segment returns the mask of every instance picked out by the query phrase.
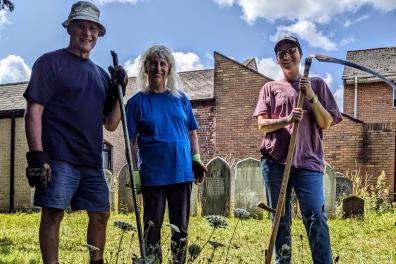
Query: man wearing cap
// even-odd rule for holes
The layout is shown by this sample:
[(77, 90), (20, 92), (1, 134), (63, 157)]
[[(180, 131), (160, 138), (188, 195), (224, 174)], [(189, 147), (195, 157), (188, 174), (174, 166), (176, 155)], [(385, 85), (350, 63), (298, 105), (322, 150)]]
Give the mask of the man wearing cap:
[[(291, 200), (291, 189), (293, 188), (297, 196), (299, 203), (311, 250), (312, 258), (314, 263), (332, 263), (329, 230), (324, 206), (323, 179), (324, 166), (322, 141), (323, 137), (323, 130), (342, 121), (340, 112), (330, 90), (324, 81), (319, 77), (304, 78), (298, 70), (302, 55), (302, 51), (298, 39), (292, 36), (285, 36), (277, 41), (274, 49), (277, 61), (283, 72), (283, 79), (267, 82), (262, 88), (254, 114), (257, 118), (259, 130), (265, 132), (265, 136), (261, 145), (260, 151), (262, 155), (262, 174), (266, 189), (267, 200), (270, 207), (276, 208), (291, 135), (291, 130), (293, 122), (300, 122), (299, 129), (286, 197), (285, 214), (281, 219), (275, 245), (275, 255), (276, 263), (291, 263), (291, 251), (287, 254), (281, 254), (282, 248), (286, 245), (291, 247), (291, 235), (290, 228), (292, 219)], [(295, 108), (300, 88), (305, 95), (304, 108)], [(274, 220), (274, 213), (270, 216)]]
[(121, 117), (120, 108), (117, 98), (117, 85), (121, 84), (125, 92), (127, 80), (126, 72), (122, 67), (110, 68), (111, 78), (104, 70), (89, 59), (90, 52), (94, 47), (98, 38), (106, 35), (105, 27), (99, 22), (100, 10), (90, 2), (79, 1), (73, 5), (68, 19), (62, 24), (69, 34), (69, 45), (65, 48), (44, 54), (35, 62), (29, 84), (24, 94), (27, 101), (25, 120), (26, 135), (29, 149), (27, 156), (28, 167), (26, 173), (30, 185), (35, 188), (34, 205), (42, 207), (39, 237), (42, 256), (44, 264), (58, 263), (59, 228), (66, 208), (70, 205), (73, 210), (86, 210), (89, 218), (87, 234), (87, 243), (100, 249), (91, 253), (91, 263), (103, 263), (103, 252), (105, 244), (106, 228), (109, 215), (109, 190), (103, 174), (101, 157), (103, 136), (103, 126), (111, 132), (117, 128)]

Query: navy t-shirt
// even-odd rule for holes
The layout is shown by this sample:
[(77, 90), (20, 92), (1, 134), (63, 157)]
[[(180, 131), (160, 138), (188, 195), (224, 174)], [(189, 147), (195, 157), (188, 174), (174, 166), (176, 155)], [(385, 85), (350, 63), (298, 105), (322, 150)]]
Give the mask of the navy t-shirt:
[(189, 132), (198, 128), (197, 123), (193, 114), (191, 105), (185, 93), (180, 97), (176, 97), (169, 91), (160, 94), (154, 93), (138, 93), (128, 100), (126, 111), (129, 136), (137, 139), (141, 163), (140, 168), (141, 181), (143, 186), (153, 186), (164, 185), (187, 182), (192, 182), (194, 179), (192, 168), (191, 148), (190, 141)]
[(60, 49), (43, 55), (37, 60), (33, 66), (30, 82), (25, 92), (24, 97), (44, 106), (44, 110), (42, 118), (42, 141), (44, 150), (49, 152), (51, 159), (66, 161), (76, 165), (98, 168), (102, 167), (102, 151), (104, 110), (110, 78), (104, 70), (89, 59), (83, 59), (64, 49)]

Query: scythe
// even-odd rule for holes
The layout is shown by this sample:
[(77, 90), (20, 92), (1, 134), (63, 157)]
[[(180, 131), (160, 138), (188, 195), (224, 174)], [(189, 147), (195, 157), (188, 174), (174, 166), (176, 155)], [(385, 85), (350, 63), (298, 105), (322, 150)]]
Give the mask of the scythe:
[[(295, 122), (293, 125), (291, 137), (288, 150), (284, 172), (279, 194), (277, 206), (276, 208), (272, 208), (266, 205), (262, 201), (257, 206), (263, 209), (275, 214), (271, 236), (268, 248), (266, 251), (265, 260), (265, 264), (270, 264), (271, 262), (273, 251), (281, 217), (284, 215), (284, 211), (286, 195), (286, 191), (292, 162), (294, 154), (295, 145), (299, 124), (299, 122)], [(362, 71), (367, 72), (377, 77), (382, 80), (394, 89), (396, 88), (396, 85), (391, 81), (385, 77), (378, 73), (366, 67), (356, 63), (335, 58), (324, 55), (318, 54), (312, 54), (305, 59), (304, 77), (308, 77), (309, 71), (313, 57), (319, 61), (338, 64), (348, 66)], [(297, 104), (296, 108), (301, 108), (303, 104), (304, 100), (304, 95), (300, 90), (298, 97)]]

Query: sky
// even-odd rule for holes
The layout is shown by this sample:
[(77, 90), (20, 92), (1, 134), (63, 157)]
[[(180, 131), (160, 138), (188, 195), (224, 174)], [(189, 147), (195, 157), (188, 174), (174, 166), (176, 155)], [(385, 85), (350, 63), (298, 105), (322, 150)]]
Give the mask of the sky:
[[(99, 39), (91, 55), (91, 59), (105, 69), (112, 63), (110, 50), (115, 50), (118, 54), (120, 63), (125, 66), (130, 77), (135, 75), (139, 56), (150, 46), (156, 43), (166, 45), (174, 51), (178, 71), (186, 71), (213, 68), (213, 52), (217, 51), (239, 62), (243, 62), (246, 58), (256, 58), (259, 72), (275, 80), (282, 76), (280, 69), (276, 62), (273, 50), (275, 40), (281, 35), (293, 35), (299, 38), (305, 56), (314, 53), (323, 54), (338, 58), (345, 59), (346, 51), (396, 46), (396, 0), (162, 0), (90, 0), (102, 10), (100, 19), (107, 31), (106, 35)], [(64, 0), (11, 0), (15, 5), (14, 11), (0, 10), (0, 84), (28, 81), (34, 61), (44, 53), (68, 46), (69, 36), (61, 24), (67, 17), (74, 1)], [(311, 75), (321, 76), (330, 87), (341, 110), (343, 105), (342, 66), (314, 61), (311, 70)]]

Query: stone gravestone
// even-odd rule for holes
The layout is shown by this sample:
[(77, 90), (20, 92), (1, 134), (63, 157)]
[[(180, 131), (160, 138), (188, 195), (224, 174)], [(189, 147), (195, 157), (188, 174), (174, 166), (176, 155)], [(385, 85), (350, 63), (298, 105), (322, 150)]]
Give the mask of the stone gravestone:
[(351, 180), (350, 179), (346, 177), (341, 175), (337, 175), (336, 178), (336, 199), (339, 200), (344, 199), (344, 198), (352, 195), (353, 188), (353, 184)]
[(190, 202), (190, 215), (193, 216), (197, 216), (199, 214), (198, 209), (197, 203), (198, 199), (198, 186), (194, 183), (192, 183), (191, 199)]
[(333, 217), (335, 215), (336, 207), (336, 177), (332, 167), (327, 163), (325, 161), (325, 172), (323, 181), (324, 185), (324, 189), (325, 205), (326, 211), (329, 217)]
[(265, 189), (262, 178), (260, 168), (260, 160), (249, 158), (238, 162), (235, 167), (235, 208), (240, 208), (245, 209), (255, 216), (259, 219), (263, 219), (263, 210), (257, 207), (257, 204), (261, 201), (266, 202)]
[(353, 195), (348, 197), (343, 200), (343, 217), (346, 218), (356, 218), (360, 220), (364, 220), (364, 199), (361, 198)]
[(231, 185), (231, 170), (229, 166), (225, 160), (219, 157), (216, 157), (209, 162), (207, 166), (208, 171), (207, 176), (203, 184), (202, 189), (202, 215), (217, 215), (230, 216), (230, 207)]
[[(118, 180), (119, 178), (119, 189), (118, 193), (119, 195), (118, 200), (119, 210), (124, 211), (132, 212), (134, 209), (132, 201), (132, 190), (130, 187), (126, 187), (126, 184), (130, 182), (129, 181), (130, 178), (128, 164), (125, 164), (119, 173)], [(140, 206), (141, 208), (142, 203), (142, 199), (141, 195), (137, 195), (137, 202)]]
[(110, 210), (113, 211), (118, 212), (118, 181), (117, 177), (112, 175), (112, 174), (109, 170), (105, 169), (104, 170), (104, 176), (108, 185), (109, 190), (109, 194)]

